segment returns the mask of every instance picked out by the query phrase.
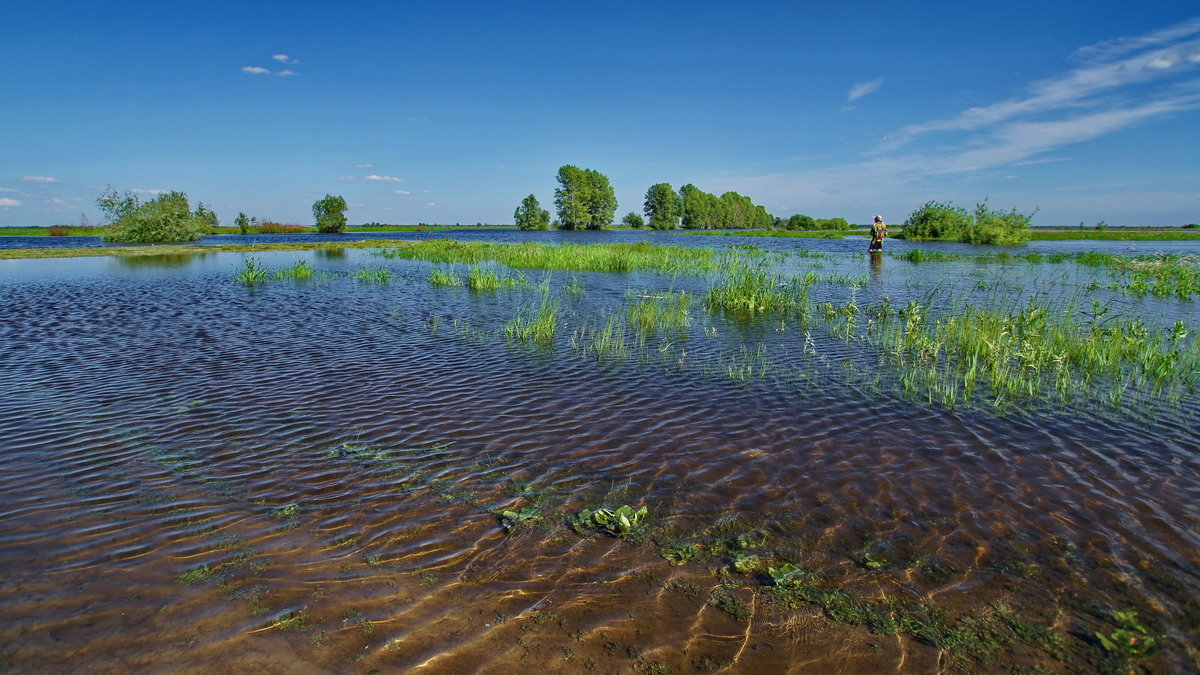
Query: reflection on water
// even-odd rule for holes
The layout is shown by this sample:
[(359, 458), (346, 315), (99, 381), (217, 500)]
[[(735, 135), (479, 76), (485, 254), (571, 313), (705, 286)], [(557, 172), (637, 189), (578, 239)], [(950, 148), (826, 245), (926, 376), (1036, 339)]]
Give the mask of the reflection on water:
[(162, 268), (185, 267), (199, 259), (217, 255), (214, 253), (177, 253), (171, 254), (124, 256), (117, 256), (113, 257), (120, 265), (131, 268), (158, 267)]
[[(1, 658), (17, 672), (171, 670), (345, 672), (349, 671), (516, 672), (534, 665), (556, 672), (710, 672), (732, 664), (738, 672), (987, 670), (992, 668), (1121, 669), (1127, 663), (1093, 636), (1121, 630), (1111, 611), (1133, 609), (1157, 642), (1149, 664), (1162, 671), (1193, 668), (1200, 603), (1197, 547), (1200, 459), (1194, 395), (1149, 421), (1065, 407), (1000, 416), (988, 410), (954, 411), (908, 402), (862, 384), (871, 360), (856, 343), (777, 321), (738, 321), (695, 308), (685, 329), (648, 337), (629, 359), (606, 358), (571, 347), (572, 329), (590, 317), (620, 312), (628, 290), (703, 294), (704, 279), (598, 274), (554, 275), (564, 323), (552, 348), (505, 340), (501, 326), (538, 298), (536, 284), (490, 295), (429, 286), (426, 263), (382, 259), (354, 250), (339, 260), (308, 253), (263, 254), (269, 266), (307, 259), (326, 281), (244, 287), (231, 280), (240, 255), (220, 254), (175, 271), (135, 270), (119, 276), (85, 265), (76, 279), (41, 280), (32, 272), (5, 277), (5, 321), (0, 322), (0, 482)], [(872, 282), (857, 291), (863, 304), (889, 296), (900, 305), (938, 283), (966, 279), (991, 294), (1000, 285), (1060, 284), (1057, 267), (1039, 281), (965, 264), (923, 268), (868, 259)], [(582, 508), (648, 506), (648, 522), (622, 539), (570, 524)], [(860, 253), (785, 263), (827, 275), (862, 275)], [(387, 284), (359, 283), (347, 272), (367, 263), (393, 271)], [(815, 286), (816, 301), (846, 303), (847, 285)], [(530, 517), (506, 531), (499, 513), (523, 509)], [(561, 291), (574, 275), (585, 291), (577, 297)]]

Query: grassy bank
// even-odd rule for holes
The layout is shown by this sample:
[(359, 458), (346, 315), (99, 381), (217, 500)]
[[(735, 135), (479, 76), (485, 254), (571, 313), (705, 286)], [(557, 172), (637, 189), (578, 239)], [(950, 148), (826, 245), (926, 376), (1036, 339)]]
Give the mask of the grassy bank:
[(815, 238), (839, 239), (848, 234), (866, 234), (865, 232), (853, 231), (837, 231), (827, 230), (823, 231), (811, 230), (804, 231), (798, 230), (753, 230), (731, 231), (696, 230), (665, 230), (664, 232), (672, 234), (716, 236), (751, 237)]
[(9, 259), (63, 258), (84, 257), (135, 257), (216, 253), (221, 252), (247, 252), (288, 251), (404, 247), (414, 242), (388, 239), (325, 242), (320, 241), (264, 244), (231, 244), (215, 245), (177, 244), (134, 246), (111, 246), (63, 248), (0, 249), (0, 260)]

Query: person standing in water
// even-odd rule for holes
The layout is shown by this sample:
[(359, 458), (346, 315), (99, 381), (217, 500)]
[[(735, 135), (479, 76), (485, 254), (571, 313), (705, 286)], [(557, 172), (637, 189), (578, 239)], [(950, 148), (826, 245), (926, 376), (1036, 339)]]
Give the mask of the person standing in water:
[(876, 215), (871, 230), (871, 242), (868, 251), (872, 253), (881, 253), (883, 240), (887, 232), (887, 228), (881, 216)]

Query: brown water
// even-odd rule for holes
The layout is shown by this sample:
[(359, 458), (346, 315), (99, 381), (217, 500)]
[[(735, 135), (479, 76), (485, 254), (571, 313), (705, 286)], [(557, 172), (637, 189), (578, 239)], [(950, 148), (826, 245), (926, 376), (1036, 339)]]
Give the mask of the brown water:
[[(376, 259), (357, 251), (341, 259), (310, 257), (314, 268), (339, 273), (365, 263), (393, 270), (389, 284), (365, 284), (346, 277), (247, 288), (231, 281), (238, 255), (217, 254), (172, 267), (124, 267), (111, 260), (36, 261), (0, 271), (0, 491), (0, 664), (16, 672), (525, 672), (695, 672), (730, 667), (737, 672), (1007, 671), (1028, 666), (1068, 672), (1126, 668), (1093, 635), (1115, 630), (1110, 610), (1134, 609), (1157, 637), (1157, 654), (1137, 662), (1162, 670), (1198, 670), (1200, 459), (1194, 395), (1156, 415), (1059, 408), (1001, 416), (987, 409), (951, 411), (908, 403), (864, 384), (845, 364), (870, 362), (858, 347), (818, 334), (811, 354), (794, 327), (770, 322), (740, 324), (693, 307), (693, 325), (615, 363), (570, 348), (571, 327), (618, 303), (628, 288), (702, 288), (701, 280), (582, 273), (583, 298), (563, 296), (565, 324), (552, 348), (514, 344), (497, 333), (532, 290), (484, 296), (428, 286), (424, 263)], [(883, 598), (944, 614), (946, 626), (977, 626), (1009, 609), (1029, 625), (1056, 630), (1062, 646), (1042, 650), (1005, 628), (1005, 647), (974, 657), (943, 638), (888, 634), (813, 601), (787, 602), (749, 555), (767, 564), (797, 563), (828, 589), (878, 604)], [(649, 522), (628, 540), (570, 529), (569, 519), (583, 507), (648, 505)], [(863, 294), (922, 294), (907, 266), (892, 260)], [(543, 518), (505, 532), (495, 510), (538, 507)], [(743, 360), (771, 366), (743, 382), (727, 369)], [(696, 557), (674, 566), (659, 551), (690, 544)], [(275, 267), (310, 254), (267, 256)], [(1153, 311), (1171, 317), (1188, 309), (1169, 304)]]

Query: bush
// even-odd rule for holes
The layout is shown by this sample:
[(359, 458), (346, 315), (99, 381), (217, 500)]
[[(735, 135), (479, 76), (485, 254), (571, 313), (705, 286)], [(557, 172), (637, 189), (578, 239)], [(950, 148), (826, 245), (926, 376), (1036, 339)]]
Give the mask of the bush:
[(195, 213), (190, 211), (186, 194), (174, 191), (162, 194), (155, 199), (141, 204), (137, 197), (128, 192), (122, 195), (110, 188), (97, 201), (98, 206), (104, 211), (109, 228), (103, 236), (105, 241), (124, 243), (167, 243), (196, 241), (210, 232), (215, 216), (201, 205)]
[(966, 210), (946, 202), (930, 201), (910, 214), (903, 224), (902, 239), (960, 239), (971, 225), (971, 216)]
[(815, 221), (816, 229), (821, 230), (835, 230), (844, 231), (853, 229), (853, 226), (843, 218), (833, 218), (829, 219), (818, 219)]
[(347, 205), (343, 197), (328, 195), (314, 203), (312, 209), (318, 231), (322, 233), (339, 233), (345, 230), (347, 223), (346, 213)]
[(266, 234), (279, 234), (300, 233), (306, 229), (303, 225), (295, 223), (282, 223), (268, 220), (264, 220), (256, 226), (257, 233)]
[(636, 229), (644, 227), (646, 223), (642, 216), (635, 212), (629, 212), (622, 220), (623, 225)]
[(801, 214), (797, 214), (790, 217), (785, 223), (784, 228), (790, 230), (813, 230), (817, 229), (816, 221), (812, 217)]
[(1026, 243), (1030, 238), (1029, 225), (1033, 214), (1021, 214), (1014, 208), (1008, 212), (991, 210), (985, 202), (977, 204), (973, 223), (959, 240), (965, 243), (1006, 246)]

